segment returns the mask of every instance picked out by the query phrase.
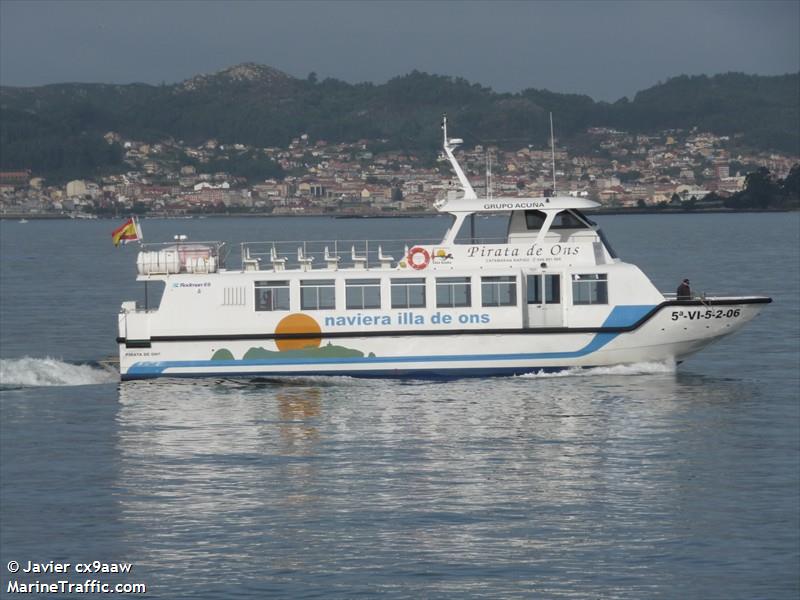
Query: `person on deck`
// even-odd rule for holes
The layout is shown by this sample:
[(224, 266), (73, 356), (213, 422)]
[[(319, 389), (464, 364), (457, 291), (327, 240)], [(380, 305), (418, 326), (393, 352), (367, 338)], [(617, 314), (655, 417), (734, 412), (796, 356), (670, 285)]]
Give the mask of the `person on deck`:
[(677, 300), (691, 300), (692, 296), (689, 279), (683, 279), (683, 280), (677, 289)]

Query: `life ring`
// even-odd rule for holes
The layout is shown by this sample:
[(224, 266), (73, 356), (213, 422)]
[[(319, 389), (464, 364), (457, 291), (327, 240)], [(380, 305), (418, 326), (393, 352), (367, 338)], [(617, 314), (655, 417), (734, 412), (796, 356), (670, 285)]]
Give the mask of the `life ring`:
[[(430, 261), (430, 255), (428, 251), (421, 247), (417, 246), (410, 250), (408, 256), (408, 263), (413, 269), (420, 270), (425, 269), (428, 265)], [(422, 255), (422, 260), (418, 262), (417, 256)]]

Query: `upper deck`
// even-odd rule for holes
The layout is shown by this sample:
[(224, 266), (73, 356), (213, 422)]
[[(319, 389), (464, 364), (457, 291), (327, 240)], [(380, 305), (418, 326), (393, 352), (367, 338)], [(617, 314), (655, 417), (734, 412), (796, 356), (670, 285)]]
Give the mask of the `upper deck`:
[(557, 269), (569, 266), (593, 266), (619, 262), (598, 228), (579, 211), (511, 210), (507, 216), (505, 234), (495, 231), (488, 237), (471, 230), (473, 225), (466, 218), (475, 213), (464, 212), (465, 218), (456, 218), (443, 237), (434, 239), (405, 238), (377, 240), (279, 240), (242, 243), (233, 253), (223, 242), (195, 242), (185, 241), (160, 244), (144, 244), (136, 262), (140, 280), (163, 279), (176, 273), (205, 274), (236, 271), (281, 272), (333, 272), (343, 270), (368, 271), (407, 271), (411, 272), (521, 268), (540, 270)]

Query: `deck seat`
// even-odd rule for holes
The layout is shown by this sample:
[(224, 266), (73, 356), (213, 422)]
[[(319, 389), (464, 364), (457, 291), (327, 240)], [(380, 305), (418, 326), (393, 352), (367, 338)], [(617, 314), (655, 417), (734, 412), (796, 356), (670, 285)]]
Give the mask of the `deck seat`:
[(338, 255), (334, 255), (330, 254), (328, 246), (325, 246), (324, 251), (324, 258), (328, 270), (338, 270), (338, 265), (341, 259)]
[(366, 270), (367, 266), (367, 256), (360, 256), (356, 254), (355, 246), (351, 246), (351, 256), (353, 263), (353, 268), (356, 270)]
[(274, 271), (284, 271), (285, 269), (286, 257), (278, 257), (275, 247), (273, 246), (270, 251), (270, 259), (273, 266)]
[(379, 246), (378, 253), (378, 258), (381, 269), (391, 269), (394, 258), (391, 256), (383, 254), (381, 245)]
[(242, 261), (244, 271), (256, 271), (260, 270), (260, 259), (251, 257), (249, 248), (245, 248), (245, 254)]
[(298, 261), (302, 270), (307, 271), (312, 269), (312, 264), (314, 260), (314, 257), (307, 256), (304, 252), (302, 247), (298, 247)]

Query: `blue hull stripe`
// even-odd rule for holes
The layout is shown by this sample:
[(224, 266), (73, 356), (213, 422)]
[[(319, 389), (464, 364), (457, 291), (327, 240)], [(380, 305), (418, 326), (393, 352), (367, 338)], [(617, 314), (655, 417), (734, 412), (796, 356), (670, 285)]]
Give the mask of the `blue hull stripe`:
[(605, 328), (620, 327), (618, 328), (631, 327), (641, 320), (642, 318), (654, 309), (654, 305), (622, 305), (615, 306), (601, 326)]
[[(484, 368), (480, 367), (470, 368), (424, 369), (381, 369), (365, 371), (322, 370), (292, 371), (271, 371), (262, 373), (206, 371), (193, 373), (167, 373), (153, 372), (122, 375), (121, 380), (130, 380), (151, 379), (162, 377), (189, 379), (213, 377), (226, 378), (270, 379), (279, 377), (328, 376), (345, 376), (363, 378), (448, 379), (471, 377), (510, 376), (528, 374), (561, 372), (574, 368), (574, 366), (559, 366), (555, 367), (506, 367)], [(586, 369), (595, 368), (592, 366), (580, 367)]]
[[(600, 349), (617, 337), (619, 333), (598, 333), (583, 347), (574, 351), (530, 353), (495, 354), (433, 355), (378, 357), (296, 359), (210, 360), (139, 362), (132, 365), (123, 378), (130, 379), (156, 376), (171, 368), (202, 368), (203, 372), (198, 375), (235, 375), (234, 371), (218, 371), (219, 367), (250, 367), (257, 366), (270, 367), (268, 374), (272, 375), (276, 374), (274, 367), (294, 365), (311, 365), (322, 367), (329, 365), (370, 365), (425, 362), (427, 363), (458, 362), (570, 359), (585, 356)], [(618, 326), (636, 321), (653, 306), (616, 306), (610, 314), (602, 326)], [(308, 372), (318, 374), (326, 373), (342, 375), (353, 374), (364, 375), (364, 371), (356, 369), (351, 371), (339, 369), (327, 372), (321, 369)], [(515, 373), (526, 372), (525, 368), (507, 368)], [(506, 368), (486, 368), (482, 370), (501, 371)], [(240, 372), (244, 375), (257, 376), (256, 372)], [(430, 372), (416, 368), (409, 370), (424, 373)], [(476, 367), (465, 369), (470, 372), (482, 369)], [(287, 371), (286, 374), (301, 374), (297, 371)], [(540, 368), (529, 368), (527, 372), (541, 370)], [(369, 373), (374, 374), (382, 371), (370, 369)], [(396, 373), (395, 369), (383, 373)]]

